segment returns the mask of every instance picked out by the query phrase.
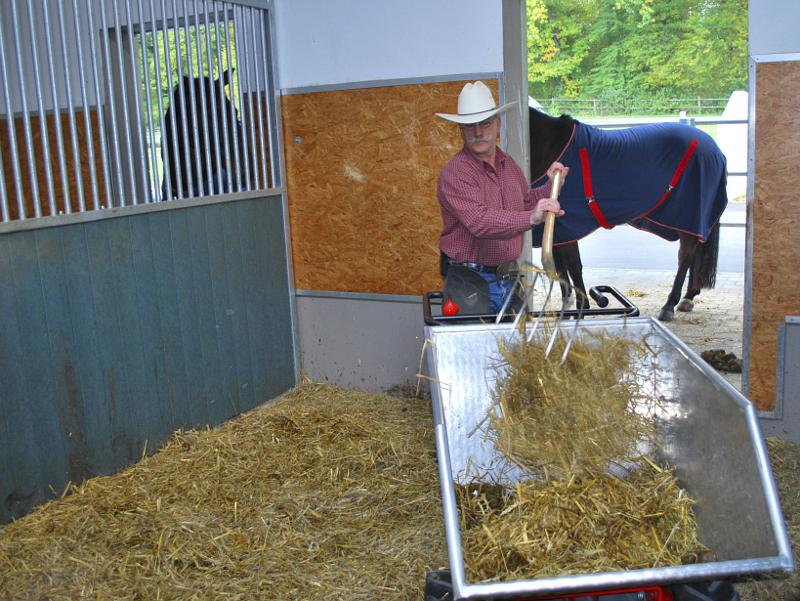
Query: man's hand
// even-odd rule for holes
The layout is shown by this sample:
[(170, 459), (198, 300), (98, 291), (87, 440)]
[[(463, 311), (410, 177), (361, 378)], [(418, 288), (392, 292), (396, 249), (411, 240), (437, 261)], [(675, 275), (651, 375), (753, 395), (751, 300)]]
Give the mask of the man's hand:
[(570, 169), (557, 161), (551, 164), (547, 171), (548, 178), (552, 181), (554, 177), (556, 171), (562, 171), (562, 184), (566, 177)]
[[(540, 200), (534, 208), (531, 217), (531, 226), (544, 222), (546, 212), (553, 212), (558, 217), (562, 216), (566, 213), (561, 209), (557, 199), (548, 198)], [(570, 169), (557, 161), (551, 164), (547, 171), (547, 175), (551, 183), (557, 171), (562, 171), (562, 186)]]
[(540, 200), (534, 208), (531, 217), (531, 226), (544, 222), (546, 212), (553, 212), (558, 217), (562, 216), (566, 213), (561, 209), (557, 200), (548, 198)]

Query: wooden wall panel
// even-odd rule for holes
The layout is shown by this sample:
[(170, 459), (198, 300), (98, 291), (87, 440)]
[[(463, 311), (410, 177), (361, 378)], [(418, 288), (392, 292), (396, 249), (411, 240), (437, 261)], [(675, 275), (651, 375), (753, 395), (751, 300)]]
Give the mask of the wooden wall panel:
[[(50, 158), (47, 164), (44, 160), (44, 140), (42, 134), (41, 121), (38, 115), (31, 115), (29, 120), (32, 139), (36, 178), (43, 217), (65, 211), (65, 195), (58, 155), (57, 120), (55, 114), (49, 112), (46, 116), (47, 136)], [(68, 112), (58, 113), (63, 142), (67, 184), (71, 210), (79, 212), (77, 181), (79, 172), (87, 210), (93, 209), (91, 178), (92, 164), (89, 160), (89, 147), (83, 111), (75, 110), (74, 117), (77, 140), (79, 166), (76, 170), (72, 149), (72, 139)], [(23, 117), (17, 116), (14, 121), (15, 132), (26, 217), (30, 218), (35, 215), (33, 201), (31, 171), (28, 159)], [(8, 126), (4, 122), (0, 128), (0, 148), (11, 219), (19, 219), (18, 199), (15, 186)], [(89, 119), (95, 156), (94, 167), (96, 171), (99, 203), (108, 204), (102, 169), (101, 140), (97, 110), (90, 110)], [(51, 211), (46, 179), (46, 169), (51, 169), (55, 212)]]
[(797, 99), (800, 95), (800, 61), (759, 63), (756, 68), (755, 155), (755, 181), (753, 211), (752, 284), (752, 298), (749, 385), (748, 395), (760, 410), (774, 410), (778, 328), (787, 315), (800, 315), (800, 268), (800, 169), (800, 113), (797, 109)]
[[(436, 117), (434, 112), (454, 112), (457, 96), (465, 82), (459, 81), (297, 94), (282, 97), (282, 110), (295, 286), (299, 289), (415, 295), (442, 288), (438, 267), (438, 243), (442, 220), (436, 195), (436, 179), (445, 162), (463, 146), (457, 126)], [(489, 82), (497, 99), (498, 81)]]

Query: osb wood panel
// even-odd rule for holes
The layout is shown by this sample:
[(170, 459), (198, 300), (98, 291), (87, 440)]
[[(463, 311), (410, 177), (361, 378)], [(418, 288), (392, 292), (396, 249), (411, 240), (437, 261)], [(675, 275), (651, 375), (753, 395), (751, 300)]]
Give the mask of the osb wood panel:
[(800, 235), (800, 169), (800, 114), (797, 103), (800, 92), (800, 61), (759, 63), (756, 70), (755, 176), (753, 219), (751, 345), (748, 394), (759, 409), (768, 411), (775, 409), (778, 329), (786, 315), (800, 315)]
[[(458, 81), (288, 95), (281, 98), (295, 287), (299, 289), (413, 295), (441, 289), (438, 242), (442, 225), (435, 184), (442, 167), (463, 145), (457, 126), (436, 117), (435, 112), (454, 112), (457, 96), (465, 82)], [(497, 99), (498, 81), (489, 82)]]
[[(66, 171), (66, 179), (71, 211), (79, 212), (78, 193), (78, 180), (82, 184), (86, 210), (93, 210), (93, 196), (91, 184), (91, 168), (96, 170), (98, 198), (101, 205), (107, 205), (101, 158), (101, 139), (96, 109), (88, 111), (95, 158), (94, 167), (89, 160), (89, 146), (83, 111), (77, 110), (73, 112), (76, 132), (79, 165), (76, 169), (73, 153), (72, 139), (68, 112), (59, 113)], [(46, 115), (47, 138), (49, 150), (49, 161), (45, 161), (44, 142), (39, 115), (30, 115), (29, 119), (33, 150), (35, 170), (42, 215), (47, 216), (65, 211), (65, 194), (58, 152), (57, 117), (51, 113)], [(30, 163), (29, 164), (23, 117), (17, 116), (14, 121), (20, 175), (26, 218), (35, 216)], [(3, 170), (11, 220), (20, 219), (11, 152), (11, 146), (7, 124), (0, 127), (0, 146), (2, 150)], [(51, 210), (46, 176), (48, 168), (52, 174), (53, 194), (56, 210), (54, 214)]]

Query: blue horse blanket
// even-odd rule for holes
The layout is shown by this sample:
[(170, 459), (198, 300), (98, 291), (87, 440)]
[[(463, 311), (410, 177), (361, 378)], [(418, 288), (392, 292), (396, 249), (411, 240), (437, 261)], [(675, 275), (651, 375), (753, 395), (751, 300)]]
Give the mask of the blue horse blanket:
[[(553, 244), (564, 244), (581, 239), (600, 227), (611, 227), (626, 223), (674, 242), (682, 231), (705, 241), (727, 205), (725, 157), (712, 138), (702, 131), (688, 125), (676, 123), (644, 125), (615, 130), (603, 130), (575, 120), (573, 136), (557, 159), (571, 169), (558, 197), (565, 214), (555, 220)], [(543, 224), (533, 228), (533, 246), (541, 247)], [(593, 212), (588, 201), (589, 195), (594, 200), (600, 219)], [(546, 181), (541, 177), (535, 186)]]

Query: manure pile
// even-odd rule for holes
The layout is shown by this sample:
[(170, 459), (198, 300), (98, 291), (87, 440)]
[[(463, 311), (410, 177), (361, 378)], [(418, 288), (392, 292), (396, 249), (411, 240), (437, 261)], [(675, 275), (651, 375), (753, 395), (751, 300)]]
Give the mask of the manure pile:
[(559, 336), (549, 356), (545, 357), (546, 337), (501, 346), (494, 406), (489, 413), (487, 436), (507, 459), (524, 470), (530, 477), (515, 484), (487, 486), (476, 482), (458, 488), (465, 565), (470, 581), (482, 582), (655, 567), (707, 560), (710, 551), (698, 541), (691, 500), (679, 486), (671, 471), (658, 466), (652, 457), (657, 444), (653, 417), (660, 402), (655, 395), (653, 351), (645, 344), (600, 333), (575, 339), (563, 364), (561, 358), (567, 340)]
[(429, 401), (372, 395), (306, 383), (265, 408), (255, 409), (215, 430), (179, 432), (158, 452), (116, 476), (93, 478), (15, 522), (0, 528), (0, 599), (70, 600), (155, 599), (299, 599), (421, 599), (426, 571), (446, 565), (446, 552)]

